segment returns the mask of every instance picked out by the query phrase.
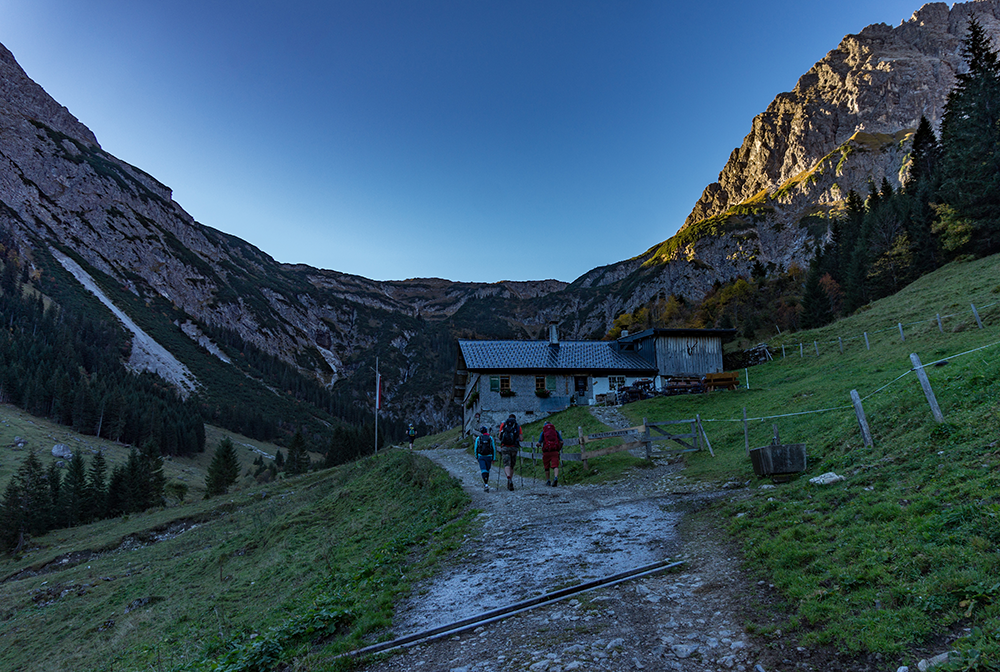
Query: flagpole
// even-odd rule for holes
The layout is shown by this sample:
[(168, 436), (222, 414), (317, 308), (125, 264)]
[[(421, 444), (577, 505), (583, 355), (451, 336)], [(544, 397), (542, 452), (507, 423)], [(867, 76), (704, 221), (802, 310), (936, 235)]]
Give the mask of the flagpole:
[(378, 357), (376, 357), (376, 365), (375, 369), (376, 375), (375, 411), (374, 435), (375, 433), (374, 444), (375, 453), (377, 456), (378, 450), (378, 413), (381, 401), (381, 392), (380, 375), (378, 369)]

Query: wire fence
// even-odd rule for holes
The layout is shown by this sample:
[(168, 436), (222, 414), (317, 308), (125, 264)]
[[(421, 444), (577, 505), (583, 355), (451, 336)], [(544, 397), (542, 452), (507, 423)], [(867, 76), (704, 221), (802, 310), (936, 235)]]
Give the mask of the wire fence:
[[(794, 356), (794, 345), (798, 346), (798, 353), (800, 358), (820, 356), (820, 346), (838, 345), (840, 354), (844, 354), (844, 347), (854, 341), (863, 342), (867, 350), (871, 350), (871, 337), (879, 336), (888, 333), (898, 333), (900, 343), (906, 342), (907, 330), (916, 327), (936, 324), (941, 334), (945, 333), (944, 321), (959, 318), (969, 319), (970, 314), (979, 329), (985, 329), (980, 312), (1000, 305), (1000, 300), (978, 306), (971, 302), (969, 310), (942, 315), (938, 313), (933, 317), (911, 322), (898, 322), (893, 326), (869, 332), (863, 332), (859, 335), (843, 336), (828, 340), (814, 340), (810, 343), (801, 341), (792, 345), (792, 356)], [(783, 359), (789, 357), (788, 344), (773, 346), (761, 344), (751, 349), (747, 353), (758, 352), (768, 361), (780, 353)], [(807, 354), (808, 349), (815, 351)]]
[[(929, 362), (915, 365), (859, 399), (862, 402), (884, 392), (897, 383), (912, 374), (920, 374), (923, 369), (948, 362), (983, 351), (1000, 346), (1000, 340)], [(733, 418), (713, 419), (701, 418), (701, 423), (716, 422), (760, 422), (777, 419), (847, 410), (858, 410), (853, 403), (838, 406), (788, 413), (741, 418)], [(911, 354), (911, 358), (917, 356)]]

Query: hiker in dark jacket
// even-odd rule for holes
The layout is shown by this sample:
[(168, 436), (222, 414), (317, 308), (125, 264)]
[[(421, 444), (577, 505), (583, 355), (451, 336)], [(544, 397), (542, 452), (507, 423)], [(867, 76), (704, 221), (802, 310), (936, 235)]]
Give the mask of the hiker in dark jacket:
[(484, 491), (489, 493), (489, 478), (493, 462), (496, 458), (496, 444), (494, 439), (490, 434), (486, 426), (483, 426), (475, 440), (475, 453), (480, 466), (482, 478), (484, 483)]
[[(546, 476), (546, 486), (558, 486), (558, 481), (560, 457), (560, 452), (563, 446), (563, 442), (561, 434), (550, 422), (546, 422), (540, 434), (536, 445), (542, 448), (543, 454), (543, 466)], [(553, 473), (553, 480), (549, 480), (550, 467)]]
[(516, 417), (513, 413), (501, 424), (499, 433), (500, 439), (500, 452), (502, 456), (504, 469), (507, 480), (507, 489), (511, 491), (514, 490), (512, 479), (518, 451), (520, 446), (520, 441), (523, 435), (522, 429), (517, 422)]

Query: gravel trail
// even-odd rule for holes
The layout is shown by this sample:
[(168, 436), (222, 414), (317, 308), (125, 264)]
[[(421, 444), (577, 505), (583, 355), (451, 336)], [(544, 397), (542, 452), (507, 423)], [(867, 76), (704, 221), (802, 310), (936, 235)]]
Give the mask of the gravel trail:
[(761, 653), (743, 629), (742, 600), (748, 589), (724, 537), (708, 529), (687, 529), (679, 534), (686, 511), (703, 506), (720, 493), (692, 493), (677, 465), (664, 463), (650, 469), (638, 469), (628, 478), (615, 484), (545, 486), (544, 481), (515, 474), (515, 491), (496, 490), (496, 467), (489, 492), (484, 492), (476, 460), (460, 448), (420, 451), (462, 482), (480, 515), (480, 527), (434, 578), (414, 587), (413, 595), (396, 606), (394, 634), (411, 634), (515, 603), (571, 584), (596, 579), (661, 560), (685, 561), (679, 570), (593, 590), (464, 634), (411, 647), (366, 664), (361, 669), (371, 672), (398, 670), (444, 670), (456, 672), (523, 670), (558, 672), (573, 670), (753, 670)]

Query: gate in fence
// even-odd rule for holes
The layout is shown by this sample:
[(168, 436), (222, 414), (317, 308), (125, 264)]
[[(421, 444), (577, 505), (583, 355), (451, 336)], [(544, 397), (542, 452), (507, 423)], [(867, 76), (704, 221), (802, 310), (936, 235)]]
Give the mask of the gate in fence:
[[(564, 448), (580, 445), (580, 452), (562, 452), (561, 461), (582, 461), (585, 469), (589, 469), (588, 459), (625, 451), (644, 450), (645, 458), (666, 457), (677, 454), (700, 451), (703, 443), (714, 458), (714, 453), (700, 420), (700, 415), (693, 419), (650, 423), (644, 417), (642, 425), (623, 429), (584, 435), (582, 429), (578, 427), (579, 438), (564, 440)], [(587, 445), (606, 439), (619, 437), (623, 439), (623, 444), (591, 450), (587, 450)], [(541, 459), (541, 452), (521, 450), (520, 456), (529, 459)], [(677, 429), (682, 429), (686, 424), (688, 431), (683, 433), (675, 433)], [(667, 441), (678, 445), (667, 447)]]

